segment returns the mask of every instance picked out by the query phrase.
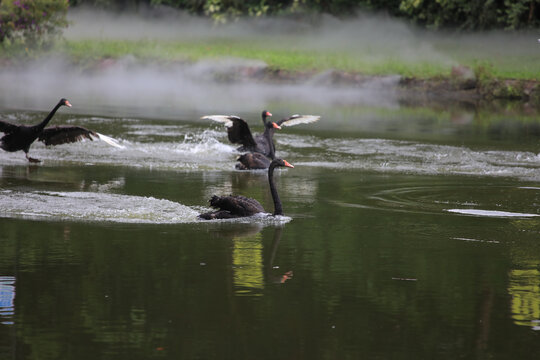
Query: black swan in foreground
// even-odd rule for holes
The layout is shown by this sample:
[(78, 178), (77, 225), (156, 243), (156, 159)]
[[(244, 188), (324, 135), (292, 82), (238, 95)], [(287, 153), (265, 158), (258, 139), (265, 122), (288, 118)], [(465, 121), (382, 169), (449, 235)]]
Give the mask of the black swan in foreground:
[(93, 141), (93, 137), (98, 138), (115, 147), (122, 147), (112, 138), (85, 128), (77, 126), (70, 126), (64, 125), (45, 128), (54, 115), (61, 106), (72, 106), (67, 99), (62, 98), (42, 122), (32, 126), (14, 124), (0, 120), (0, 132), (6, 133), (0, 140), (0, 148), (9, 152), (24, 151), (27, 159), (31, 162), (40, 162), (40, 160), (28, 156), (29, 149), (32, 143), (37, 140), (41, 141), (47, 145), (57, 145), (79, 141), (85, 138)]
[[(261, 204), (257, 200), (241, 196), (218, 196), (214, 195), (209, 201), (212, 207), (219, 209), (215, 211), (201, 214), (199, 216), (200, 219), (208, 220), (219, 219), (227, 219), (252, 216), (258, 213), (264, 213), (265, 211)], [(285, 160), (279, 159), (274, 159), (271, 163), (268, 170), (268, 179), (271, 193), (274, 204), (274, 211), (273, 215), (283, 215), (282, 205), (273, 180), (273, 175), (275, 167), (295, 167)]]

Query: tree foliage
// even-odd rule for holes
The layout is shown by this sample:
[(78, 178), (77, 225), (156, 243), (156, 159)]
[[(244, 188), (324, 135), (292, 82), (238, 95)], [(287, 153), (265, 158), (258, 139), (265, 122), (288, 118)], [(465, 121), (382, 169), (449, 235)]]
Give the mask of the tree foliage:
[(67, 26), (66, 14), (68, 7), (68, 0), (2, 0), (0, 3), (0, 43), (4, 48), (9, 47), (22, 47), (26, 48), (45, 47), (60, 33), (60, 29)]
[[(243, 16), (258, 17), (262, 16), (307, 13), (321, 14), (325, 13), (340, 17), (354, 16), (357, 11), (368, 11), (385, 12), (393, 16), (404, 18), (423, 26), (433, 28), (456, 28), (469, 30), (501, 28), (512, 29), (540, 27), (540, 0), (317, 0), (71, 0), (71, 6), (83, 5), (120, 11), (126, 9), (162, 5), (171, 7), (194, 14), (211, 17), (218, 22), (223, 22)], [(34, 48), (45, 47), (59, 34), (61, 29), (67, 26), (66, 15), (69, 5), (68, 0), (0, 0), (0, 44), (3, 48), (12, 47)]]
[(341, 17), (353, 16), (358, 11), (371, 11), (384, 12), (394, 16), (408, 19), (423, 26), (434, 28), (456, 27), (462, 29), (485, 29), (500, 28), (515, 29), (540, 26), (540, 0), (137, 0), (133, 1), (125, 0), (72, 0), (72, 5), (77, 6), (83, 4), (114, 9), (122, 9), (143, 6), (165, 5), (199, 15), (211, 17), (218, 21), (224, 21), (242, 16), (258, 16), (292, 14), (305, 12), (330, 14)]
[(419, 24), (434, 28), (449, 27), (457, 27), (463, 29), (481, 29), (500, 28), (515, 29), (527, 27), (536, 27), (540, 25), (540, 0), (438, 0), (434, 1), (420, 0), (403, 0), (400, 4), (400, 10), (403, 14)]

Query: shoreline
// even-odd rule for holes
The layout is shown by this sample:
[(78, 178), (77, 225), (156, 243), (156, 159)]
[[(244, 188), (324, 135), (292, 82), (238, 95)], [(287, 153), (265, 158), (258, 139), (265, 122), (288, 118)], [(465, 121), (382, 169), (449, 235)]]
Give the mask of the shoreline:
[[(540, 81), (523, 79), (501, 79), (493, 77), (486, 79), (478, 79), (470, 75), (473, 71), (464, 67), (453, 69), (452, 75), (427, 78), (409, 77), (398, 75), (368, 75), (357, 72), (348, 72), (337, 70), (327, 70), (323, 72), (302, 72), (267, 68), (260, 71), (254, 71), (248, 68), (243, 70), (242, 73), (255, 80), (275, 82), (291, 82), (298, 81), (337, 86), (362, 87), (373, 85), (374, 91), (393, 88), (397, 93), (398, 97), (405, 102), (416, 103), (434, 102), (439, 103), (461, 103), (473, 105), (483, 102), (500, 101), (508, 101), (519, 102), (540, 108)], [(466, 75), (461, 74), (463, 70), (467, 71)]]

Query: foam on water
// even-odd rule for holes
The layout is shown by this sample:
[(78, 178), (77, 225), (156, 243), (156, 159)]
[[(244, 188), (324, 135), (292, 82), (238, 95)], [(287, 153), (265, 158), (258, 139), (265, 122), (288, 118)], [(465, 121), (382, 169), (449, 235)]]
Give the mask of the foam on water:
[(540, 216), (540, 215), (536, 214), (525, 213), (521, 213), (502, 211), (497, 211), (478, 209), (449, 209), (446, 211), (453, 213), (483, 217), (519, 217), (523, 218), (534, 217)]
[[(219, 141), (217, 137), (224, 136), (225, 132), (218, 132), (211, 130), (206, 130), (195, 132), (190, 130), (182, 131), (181, 125), (177, 131), (170, 126), (137, 126), (135, 133), (123, 134), (131, 140), (119, 136), (115, 136), (122, 148), (113, 147), (102, 141), (85, 141), (48, 147), (39, 142), (33, 144), (30, 151), (31, 156), (42, 160), (44, 164), (60, 161), (74, 163), (111, 165), (160, 169), (187, 170), (229, 170), (234, 168), (234, 161), (238, 153), (233, 146)], [(28, 163), (22, 152), (12, 153), (0, 151), (0, 164), (23, 164)], [(165, 136), (173, 137), (167, 141), (163, 141)], [(164, 136), (163, 132), (170, 133)]]
[(0, 211), (0, 216), (7, 217), (54, 220), (97, 221), (129, 223), (184, 223), (197, 221), (198, 211), (194, 209), (172, 201), (147, 197), (90, 192), (43, 192), (33, 191), (29, 192), (9, 191), (3, 191), (0, 195), (0, 200), (3, 205)]
[[(2, 206), (0, 210), (0, 217), (19, 218), (38, 220), (65, 220), (89, 222), (99, 222), (165, 224), (207, 222), (196, 218), (200, 213), (211, 209), (200, 207), (189, 207), (173, 201), (149, 197), (91, 192), (70, 192), (36, 191), (25, 192), (8, 190), (2, 190), (0, 194), (0, 202)], [(286, 223), (292, 220), (289, 216), (273, 216), (262, 212), (251, 217), (227, 220), (218, 220), (213, 222), (258, 223), (265, 225), (277, 225)]]
[[(272, 225), (276, 226), (288, 223), (293, 219), (289, 216), (281, 215), (275, 216), (269, 213), (259, 213), (249, 217), (245, 217), (229, 219), (207, 220), (199, 220), (206, 223), (228, 223), (251, 224), (255, 223), (258, 224), (267, 225), (271, 226)], [(215, 209), (207, 209), (207, 211), (211, 211)]]
[[(482, 176), (497, 176), (515, 177), (525, 180), (540, 181), (540, 156), (534, 153), (515, 151), (487, 151), (475, 150), (465, 147), (421, 143), (406, 141), (379, 139), (333, 139), (314, 139), (312, 147), (307, 156), (302, 157), (302, 161), (296, 161), (295, 165), (344, 169), (363, 169), (373, 171), (437, 175), (444, 174), (456, 174)], [(300, 149), (306, 149), (306, 143), (301, 139), (297, 140), (298, 135), (285, 135), (278, 138), (277, 149), (285, 148), (290, 152), (295, 149), (297, 141)]]
[[(323, 168), (356, 169), (379, 172), (405, 173), (435, 175), (445, 174), (518, 178), (522, 180), (540, 181), (540, 155), (531, 152), (472, 149), (462, 146), (442, 145), (400, 140), (353, 138), (325, 138), (312, 135), (298, 135), (280, 131), (275, 136), (277, 156), (285, 158), (297, 165)], [(220, 126), (199, 123), (195, 126), (175, 123), (157, 124), (151, 121), (119, 118), (107, 120), (99, 117), (82, 117), (69, 122), (86, 126), (118, 140), (122, 148), (115, 148), (102, 141), (91, 141), (47, 147), (37, 141), (31, 148), (30, 155), (44, 161), (45, 165), (51, 162), (63, 162), (149, 168), (185, 171), (220, 171), (233, 169), (238, 154), (237, 145), (229, 143), (225, 130)], [(27, 164), (23, 152), (11, 153), (0, 151), (0, 164)], [(261, 127), (253, 129), (256, 134)]]

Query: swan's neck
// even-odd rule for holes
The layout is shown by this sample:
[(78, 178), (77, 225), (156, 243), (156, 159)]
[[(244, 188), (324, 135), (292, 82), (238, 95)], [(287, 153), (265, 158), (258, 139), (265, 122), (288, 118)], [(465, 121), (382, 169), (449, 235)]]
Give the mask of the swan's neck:
[(275, 158), (275, 148), (273, 140), (273, 136), (275, 132), (275, 128), (266, 126), (265, 130), (263, 135), (264, 135), (267, 140), (270, 149), (270, 153), (269, 156), (271, 160), (274, 160)]
[(268, 177), (270, 188), (271, 193), (274, 204), (274, 214), (272, 215), (283, 215), (282, 205), (276, 188), (274, 183), (273, 176), (275, 165), (274, 167), (272, 163), (268, 171)]
[(59, 108), (62, 106), (62, 102), (59, 102), (51, 111), (43, 121), (39, 124), (36, 126), (41, 130), (45, 128), (45, 127), (50, 121)]

